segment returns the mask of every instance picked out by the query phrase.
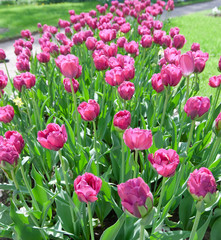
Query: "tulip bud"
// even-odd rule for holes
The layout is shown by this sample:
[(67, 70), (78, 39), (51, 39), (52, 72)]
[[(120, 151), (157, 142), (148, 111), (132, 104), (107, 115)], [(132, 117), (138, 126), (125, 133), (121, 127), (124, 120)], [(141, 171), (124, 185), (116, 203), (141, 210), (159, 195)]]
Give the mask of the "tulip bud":
[(209, 86), (210, 86), (214, 88), (216, 88), (220, 86), (221, 84), (221, 75), (217, 76), (214, 76), (209, 79)]
[(113, 125), (121, 130), (124, 130), (128, 128), (128, 127), (131, 123), (131, 115), (129, 111), (125, 110), (124, 111), (120, 111), (114, 115)]
[(0, 49), (0, 58), (1, 62), (3, 60), (5, 60), (6, 56), (5, 51), (2, 49)]
[(8, 106), (0, 107), (0, 122), (8, 123), (11, 122), (14, 116), (14, 110), (12, 106), (10, 105), (6, 105)]
[(214, 129), (215, 134), (219, 137), (221, 137), (221, 113), (219, 113), (219, 114), (215, 120), (215, 124)]
[(160, 73), (156, 74), (153, 74), (152, 78), (151, 79), (152, 86), (155, 91), (159, 93), (163, 91), (164, 90), (164, 86), (162, 82), (161, 75)]
[(124, 81), (118, 88), (118, 92), (122, 99), (126, 100), (130, 100), (133, 97), (135, 90), (134, 84), (131, 82)]

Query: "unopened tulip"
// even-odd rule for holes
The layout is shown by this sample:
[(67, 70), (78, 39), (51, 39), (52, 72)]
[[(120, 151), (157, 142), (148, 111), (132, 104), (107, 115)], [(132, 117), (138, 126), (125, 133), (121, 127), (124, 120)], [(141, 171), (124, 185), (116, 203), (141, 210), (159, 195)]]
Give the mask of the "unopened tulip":
[(161, 74), (159, 73), (157, 74), (153, 74), (152, 78), (151, 79), (152, 86), (155, 91), (158, 92), (158, 93), (163, 91), (164, 90), (164, 86), (161, 78)]
[(126, 80), (128, 81), (133, 79), (135, 76), (135, 68), (133, 64), (125, 64), (124, 69), (123, 67), (123, 71), (125, 79)]
[(220, 137), (221, 137), (221, 113), (219, 113), (219, 114), (215, 120), (215, 127), (214, 127), (216, 135)]
[(163, 84), (166, 86), (170, 85), (171, 86), (176, 86), (180, 81), (182, 77), (182, 73), (180, 68), (173, 64), (167, 64), (169, 65), (164, 65), (161, 70), (161, 76)]
[(0, 60), (5, 60), (6, 56), (5, 51), (2, 49), (0, 49)]
[(186, 41), (184, 36), (179, 34), (178, 34), (174, 36), (173, 41), (173, 46), (177, 49), (181, 49), (184, 45)]
[(50, 54), (47, 52), (43, 52), (38, 54), (37, 53), (37, 58), (39, 62), (44, 63), (46, 63), (50, 61)]
[(0, 89), (4, 89), (6, 87), (8, 80), (7, 75), (4, 74), (3, 70), (0, 70)]

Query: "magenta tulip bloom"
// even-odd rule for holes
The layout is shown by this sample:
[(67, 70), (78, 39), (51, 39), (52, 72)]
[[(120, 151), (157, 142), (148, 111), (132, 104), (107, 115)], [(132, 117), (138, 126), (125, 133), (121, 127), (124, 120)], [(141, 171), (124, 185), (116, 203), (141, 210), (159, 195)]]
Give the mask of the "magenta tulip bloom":
[(0, 89), (4, 89), (6, 87), (8, 80), (7, 76), (4, 74), (3, 70), (0, 70)]
[(93, 51), (95, 49), (97, 41), (97, 39), (93, 37), (88, 37), (85, 43), (86, 46), (88, 50)]
[(218, 70), (221, 71), (221, 57), (220, 57), (218, 65)]
[(163, 91), (164, 90), (164, 86), (161, 78), (161, 74), (159, 73), (157, 74), (153, 74), (152, 78), (151, 79), (152, 86), (155, 91), (159, 93)]
[(141, 177), (131, 179), (124, 183), (122, 183), (117, 186), (118, 188), (118, 193), (121, 199), (121, 203), (123, 207), (123, 209), (128, 211), (129, 213), (138, 218), (144, 217), (152, 210), (153, 204), (153, 196), (148, 185), (147, 185)]
[(200, 50), (200, 44), (198, 43), (193, 43), (191, 46), (191, 51), (196, 52), (196, 51)]
[(121, 98), (125, 100), (130, 100), (133, 96), (135, 91), (135, 87), (133, 83), (131, 82), (124, 81), (118, 88), (118, 92)]
[(180, 81), (182, 77), (182, 73), (180, 68), (173, 64), (167, 64), (169, 65), (164, 65), (161, 70), (161, 78), (164, 85), (166, 86), (170, 85), (171, 86), (176, 86)]
[(29, 72), (25, 72), (27, 73), (22, 73), (19, 75), (15, 76), (13, 80), (14, 86), (17, 90), (21, 92), (22, 90), (22, 86), (24, 86), (28, 89), (32, 88), (35, 84), (36, 83), (36, 79), (35, 75), (34, 75)]
[(8, 106), (0, 107), (0, 122), (8, 123), (11, 122), (14, 116), (14, 110), (12, 106), (10, 105), (6, 105)]
[(191, 53), (187, 54), (188, 53), (181, 55), (179, 61), (180, 66), (182, 73), (183, 76), (186, 77), (193, 73), (194, 72), (195, 64), (194, 66), (194, 61), (193, 57)]
[(2, 137), (0, 137), (0, 166), (2, 165), (4, 168), (4, 162), (7, 162), (12, 165), (14, 164), (17, 165), (17, 161), (19, 157), (19, 154), (16, 149), (15, 146)]
[(86, 172), (86, 173), (81, 176), (79, 176), (75, 179), (74, 184), (74, 188), (79, 200), (82, 202), (88, 203), (89, 202), (94, 202), (98, 199), (97, 196), (101, 188), (102, 184), (102, 180), (94, 175)]
[(186, 41), (184, 36), (179, 34), (178, 34), (174, 36), (173, 41), (173, 46), (177, 49), (181, 49), (184, 45)]
[(128, 81), (133, 79), (135, 75), (135, 68), (133, 64), (125, 64), (123, 69), (125, 80), (126, 80)]
[(127, 39), (124, 37), (120, 37), (119, 39), (118, 37), (117, 43), (118, 47), (123, 48), (124, 48), (124, 44), (127, 43)]
[(70, 80), (72, 81), (74, 93), (76, 93), (78, 91), (79, 85), (78, 81), (73, 78), (73, 79), (66, 78), (63, 80), (63, 84), (66, 91), (70, 93), (72, 92)]
[(129, 128), (124, 133), (123, 138), (126, 145), (132, 150), (145, 150), (151, 147), (152, 145), (152, 135), (151, 130), (142, 129), (136, 128), (135, 129)]
[(151, 35), (143, 35), (141, 39), (140, 44), (141, 44), (143, 48), (147, 48), (151, 47), (153, 40)]
[[(210, 200), (211, 195), (212, 195), (216, 193), (216, 183), (215, 179), (212, 174), (210, 170), (204, 167), (203, 167), (198, 170), (196, 169), (191, 173), (187, 183), (187, 187), (190, 193), (193, 197), (195, 199), (198, 201), (205, 199), (207, 203), (207, 201)], [(210, 196), (208, 200), (207, 198), (207, 194), (208, 195)]]
[(79, 105), (77, 109), (79, 113), (80, 114), (82, 119), (86, 121), (93, 121), (98, 116), (100, 111), (100, 107), (98, 103), (94, 100), (89, 99), (88, 102), (87, 104), (87, 102), (83, 102)]
[(209, 98), (205, 97), (201, 97), (197, 96), (196, 97), (192, 97), (188, 99), (184, 107), (184, 111), (186, 112), (188, 117), (191, 117), (192, 121), (193, 120), (198, 117), (200, 117), (206, 113), (209, 110), (210, 106), (210, 102)]
[(94, 63), (97, 70), (106, 70), (108, 67), (108, 59), (105, 55), (101, 55), (99, 56), (95, 56), (94, 59)]
[(194, 72), (196, 73), (200, 73), (204, 70), (206, 62), (203, 58), (199, 57), (195, 58), (194, 59), (194, 63), (195, 67)]
[(171, 28), (169, 33), (172, 39), (175, 35), (179, 34), (180, 30), (178, 27), (173, 27), (175, 28)]
[(0, 49), (0, 60), (5, 60), (6, 56), (5, 51), (2, 49)]
[(25, 145), (24, 140), (22, 136), (19, 132), (15, 131), (7, 131), (5, 134), (5, 138), (7, 139), (8, 143), (10, 143), (15, 146), (16, 149), (19, 154), (20, 154), (23, 149)]
[(38, 132), (38, 136), (37, 139), (40, 144), (45, 148), (56, 151), (60, 150), (64, 145), (67, 140), (67, 135), (65, 127), (65, 125), (62, 125), (61, 127), (57, 124), (53, 123), (49, 123), (51, 124), (48, 124), (45, 130), (41, 131)]
[(123, 69), (120, 67), (116, 67), (108, 71), (106, 71), (105, 76), (105, 80), (109, 85), (114, 86), (120, 85), (125, 79)]
[(148, 155), (148, 159), (151, 163), (158, 173), (164, 177), (170, 177), (174, 175), (177, 167), (179, 163), (179, 156), (176, 152), (176, 151), (171, 149), (167, 150), (163, 149), (160, 149), (155, 152), (154, 157), (152, 153)]
[(42, 53), (37, 54), (37, 58), (39, 62), (44, 63), (48, 63), (50, 60), (50, 54), (47, 52), (40, 52)]
[(114, 119), (113, 122), (114, 126), (122, 130), (124, 130), (128, 128), (131, 123), (131, 115), (129, 111), (125, 110), (124, 111), (120, 111), (114, 115)]
[(214, 76), (209, 79), (209, 85), (214, 88), (216, 88), (220, 86), (221, 84), (221, 75), (217, 76)]

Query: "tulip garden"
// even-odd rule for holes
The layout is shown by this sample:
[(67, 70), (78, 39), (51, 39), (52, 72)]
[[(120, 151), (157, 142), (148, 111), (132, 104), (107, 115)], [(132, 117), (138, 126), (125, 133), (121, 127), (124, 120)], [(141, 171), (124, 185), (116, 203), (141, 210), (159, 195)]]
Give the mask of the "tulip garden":
[[(214, 95), (209, 98), (198, 94), (209, 54), (200, 50), (200, 44), (194, 42), (188, 52), (181, 51), (187, 40), (178, 27), (169, 29), (167, 21), (161, 22), (160, 17), (163, 11), (171, 12), (174, 7), (173, 0), (164, 1), (158, 0), (152, 4), (150, 0), (134, 1), (126, 0), (123, 2), (113, 1), (108, 5), (98, 5), (95, 10), (77, 15), (73, 9), (69, 10), (70, 21), (59, 19), (58, 27), (38, 24), (41, 52), (34, 56), (32, 46), (35, 39), (29, 30), (21, 30), (21, 38), (15, 41), (13, 47), (17, 58), (16, 67), (18, 72), (13, 75), (6, 65), (6, 71), (0, 70), (0, 161), (4, 182), (0, 183), (0, 188), (9, 195), (0, 205), (0, 237), (19, 240), (46, 240), (57, 239), (92, 240), (96, 239), (107, 240), (182, 239), (199, 240), (209, 233), (212, 240), (220, 239), (221, 211), (220, 189), (221, 169), (220, 147), (221, 143), (221, 105), (220, 101), (221, 83), (221, 75), (213, 76), (208, 80), (208, 87), (214, 88)], [(0, 60), (5, 63), (6, 56), (4, 49), (0, 49)], [(221, 57), (214, 68), (221, 70)]]

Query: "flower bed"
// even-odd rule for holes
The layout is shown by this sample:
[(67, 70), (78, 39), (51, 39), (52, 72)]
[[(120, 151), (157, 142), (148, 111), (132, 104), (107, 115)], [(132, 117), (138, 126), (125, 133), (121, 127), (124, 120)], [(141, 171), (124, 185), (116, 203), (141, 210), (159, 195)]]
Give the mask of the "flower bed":
[[(221, 105), (218, 101), (221, 89), (221, 76), (213, 76), (208, 81), (210, 87), (216, 88), (216, 94), (212, 99), (196, 95), (200, 87), (200, 78), (210, 54), (201, 51), (199, 43), (193, 43), (190, 51), (181, 54), (181, 50), (185, 43), (185, 38), (178, 27), (167, 29), (167, 22), (163, 23), (158, 19), (164, 10), (171, 11), (174, 6), (171, 0), (166, 3), (162, 1), (152, 4), (148, 1), (127, 1), (120, 3), (113, 1), (109, 9), (107, 4), (89, 12), (76, 15), (74, 10), (69, 11), (71, 21), (59, 20), (58, 27), (37, 24), (41, 35), (39, 42), (42, 52), (34, 56), (31, 51), (34, 39), (29, 30), (22, 30), (20, 39), (15, 41), (14, 47), (17, 58), (16, 66), (19, 73), (12, 78), (1, 70), (0, 87), (1, 100), (0, 115), (1, 128), (0, 147), (0, 165), (8, 179), (8, 183), (0, 183), (0, 189), (11, 190), (10, 206), (1, 205), (0, 236), (25, 240), (30, 238), (30, 234), (35, 239), (164, 239), (202, 239), (209, 225), (211, 229), (211, 239), (215, 239), (219, 232), (220, 214), (220, 187), (218, 183), (220, 175)], [(12, 90), (11, 96), (3, 91), (8, 83)], [(3, 62), (6, 58), (4, 50), (0, 49), (0, 58)], [(218, 66), (221, 71), (221, 59)]]

